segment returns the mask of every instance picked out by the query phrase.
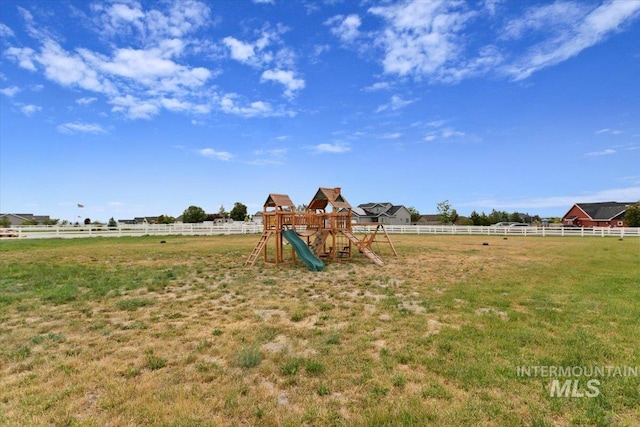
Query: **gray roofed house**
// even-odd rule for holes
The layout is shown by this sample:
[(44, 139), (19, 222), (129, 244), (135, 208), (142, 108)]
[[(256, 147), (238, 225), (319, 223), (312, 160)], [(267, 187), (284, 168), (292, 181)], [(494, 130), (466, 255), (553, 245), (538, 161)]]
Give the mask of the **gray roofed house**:
[(352, 221), (359, 224), (374, 223), (381, 223), (387, 225), (407, 225), (411, 224), (411, 214), (405, 206), (401, 205), (394, 205), (389, 202), (383, 202), (381, 203), (367, 203), (358, 205), (358, 207), (352, 209)]
[(26, 221), (35, 221), (39, 224), (43, 224), (45, 222), (50, 221), (50, 217), (47, 215), (22, 214), (3, 213), (0, 214), (0, 218), (5, 217), (9, 219), (11, 226), (22, 225)]

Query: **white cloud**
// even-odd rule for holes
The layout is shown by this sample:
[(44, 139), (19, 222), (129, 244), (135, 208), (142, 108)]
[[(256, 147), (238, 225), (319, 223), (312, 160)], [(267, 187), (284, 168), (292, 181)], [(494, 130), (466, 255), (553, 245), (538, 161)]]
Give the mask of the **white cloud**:
[(441, 135), (443, 138), (460, 137), (467, 135), (464, 132), (458, 131), (452, 128), (445, 128), (441, 130)]
[(218, 101), (218, 106), (222, 112), (249, 118), (250, 117), (281, 117), (286, 116), (291, 117), (295, 116), (295, 112), (280, 109), (274, 110), (270, 103), (263, 101), (256, 101), (245, 104), (238, 103), (239, 95), (232, 93), (226, 94)]
[[(491, 73), (521, 80), (542, 69), (559, 63), (604, 40), (612, 34), (622, 31), (634, 20), (640, 16), (640, 0), (607, 1), (595, 8), (589, 3), (574, 1), (559, 1), (528, 7), (529, 3), (517, 3), (525, 7), (524, 12), (508, 21), (504, 26), (497, 25), (499, 0), (488, 0), (483, 3), (441, 0), (409, 0), (401, 2), (391, 2), (369, 8), (368, 13), (382, 20), (382, 28), (367, 33), (359, 32), (358, 36), (372, 40), (370, 50), (382, 49), (381, 64), (385, 73), (450, 84)], [(351, 33), (338, 26), (345, 18), (340, 15), (325, 22), (336, 35)], [(363, 43), (356, 48), (363, 49)]]
[(34, 63), (34, 55), (35, 51), (30, 48), (19, 48), (11, 47), (4, 52), (6, 56), (13, 60), (17, 62), (20, 67), (30, 71), (37, 71), (36, 67)]
[(622, 131), (614, 129), (604, 128), (605, 129), (601, 129), (595, 132), (595, 134), (609, 134), (618, 135), (622, 133)]
[(409, 105), (415, 102), (415, 100), (405, 100), (401, 98), (401, 97), (397, 95), (393, 95), (391, 98), (389, 103), (381, 105), (377, 108), (375, 112), (377, 113), (385, 111), (389, 109), (396, 111)]
[(493, 15), (496, 13), (496, 6), (501, 2), (505, 0), (485, 0), (485, 7), (490, 14)]
[(113, 112), (120, 112), (132, 119), (150, 119), (159, 113), (160, 109), (153, 100), (141, 100), (129, 94), (125, 96), (117, 96), (109, 102), (115, 106), (112, 109)]
[[(130, 119), (148, 119), (160, 113), (161, 109), (201, 114), (210, 112), (216, 97), (212, 91), (200, 89), (212, 78), (212, 72), (205, 68), (182, 63), (187, 45), (193, 44), (192, 40), (180, 38), (206, 24), (209, 14), (207, 4), (190, 1), (180, 1), (168, 6), (163, 10), (143, 10), (138, 2), (106, 4), (95, 3), (91, 5), (93, 21), (103, 38), (109, 38), (110, 51), (98, 52), (82, 47), (67, 52), (47, 31), (41, 31), (28, 10), (21, 11), (33, 35), (40, 43), (39, 49), (9, 47), (3, 54), (23, 68), (35, 72), (41, 71), (47, 79), (61, 85), (85, 90), (105, 95), (108, 102), (114, 105), (113, 111), (123, 113)], [(95, 97), (83, 96), (77, 102), (81, 105), (96, 101)], [(119, 37), (126, 37), (127, 47), (118, 47)], [(140, 40), (144, 41), (144, 48), (134, 47)], [(135, 32), (139, 33), (134, 37), (130, 37)]]
[(394, 133), (389, 133), (379, 136), (380, 139), (397, 139), (401, 137), (403, 133), (397, 132)]
[(612, 34), (620, 31), (625, 24), (638, 17), (640, 13), (640, 1), (617, 1), (604, 3), (586, 14), (585, 8), (574, 3), (555, 3), (551, 5), (530, 9), (524, 18), (518, 19), (507, 26), (507, 33), (517, 37), (523, 32), (537, 30), (545, 39), (541, 42), (529, 48), (527, 52), (504, 70), (516, 80), (521, 80), (542, 69), (557, 64), (577, 55), (584, 50), (603, 41)]
[(287, 97), (293, 97), (296, 91), (303, 89), (305, 86), (305, 82), (303, 79), (295, 78), (293, 71), (277, 70), (267, 70), (262, 73), (261, 80), (263, 81), (268, 80), (275, 81), (285, 86), (285, 90), (284, 95)]
[(11, 28), (6, 25), (2, 23), (0, 23), (0, 37), (13, 37), (14, 35), (14, 33)]
[(177, 1), (165, 10), (154, 9), (148, 10), (143, 10), (140, 4), (135, 1), (105, 5), (96, 2), (91, 5), (92, 10), (95, 14), (94, 19), (97, 31), (102, 35), (115, 36), (130, 36), (136, 33), (142, 40), (153, 40), (161, 38), (169, 38), (182, 37), (192, 33), (206, 24), (210, 21), (210, 9), (204, 2), (192, 1)]
[(437, 128), (441, 127), (446, 123), (445, 120), (434, 120), (427, 123), (426, 122), (426, 126), (431, 127)]
[(521, 16), (514, 19), (508, 22), (500, 36), (501, 39), (520, 39), (528, 32), (545, 30), (546, 31), (560, 31), (560, 29), (567, 29), (576, 22), (584, 18), (588, 10), (588, 5), (564, 1), (559, 1), (554, 3), (531, 7)]
[(249, 62), (255, 55), (255, 46), (249, 43), (245, 43), (232, 37), (225, 37), (222, 42), (229, 48), (230, 52), (232, 58), (241, 62)]
[(326, 153), (339, 154), (348, 152), (352, 149), (346, 144), (341, 142), (331, 144), (327, 143), (321, 143), (311, 148), (317, 153)]
[(231, 153), (224, 151), (217, 151), (211, 148), (205, 148), (198, 151), (200, 155), (204, 156), (202, 157), (212, 158), (224, 161), (228, 161), (233, 157)]
[(36, 105), (30, 104), (26, 104), (28, 105), (22, 105), (20, 109), (22, 113), (29, 117), (38, 112), (42, 110), (42, 107)]
[(288, 55), (290, 55), (287, 49), (282, 49), (273, 51), (266, 48), (280, 40), (280, 34), (288, 30), (283, 27), (279, 27), (274, 30), (269, 28), (265, 28), (259, 32), (259, 36), (254, 42), (248, 42), (242, 41), (230, 36), (224, 38), (222, 42), (228, 49), (231, 58), (244, 64), (256, 67), (260, 67), (275, 62), (279, 65), (286, 64), (289, 60)]
[(233, 95), (226, 95), (221, 99), (220, 104), (222, 111), (226, 113), (239, 115), (247, 117), (269, 115), (272, 111), (270, 106), (268, 103), (261, 101), (252, 102), (249, 106), (242, 107), (236, 104)]
[(584, 155), (586, 157), (596, 157), (613, 154), (616, 153), (616, 150), (612, 149), (605, 149), (605, 150), (594, 152), (589, 152)]
[[(213, 71), (201, 66), (203, 57), (223, 64), (219, 49), (225, 49), (229, 57), (256, 68), (261, 68), (260, 82), (272, 81), (282, 85), (285, 98), (291, 99), (305, 87), (305, 80), (295, 71), (296, 53), (285, 45), (280, 36), (289, 30), (281, 24), (274, 26), (265, 23), (248, 41), (226, 36), (220, 44), (212, 40), (191, 37), (195, 32), (206, 26), (216, 26), (217, 18), (211, 19), (211, 11), (206, 2), (186, 0), (145, 4), (135, 1), (97, 2), (91, 4), (86, 15), (79, 9), (75, 10), (98, 34), (106, 49), (94, 50), (83, 43), (67, 50), (62, 39), (51, 33), (24, 8), (19, 8), (29, 32), (39, 45), (32, 47), (10, 47), (3, 52), (4, 56), (24, 69), (43, 74), (45, 78), (61, 86), (79, 89), (103, 95), (106, 102), (112, 105), (112, 111), (120, 113), (131, 119), (151, 119), (163, 111), (180, 112), (188, 114), (208, 114), (215, 110), (247, 117), (292, 116), (296, 114), (282, 106), (274, 106), (264, 101), (242, 103), (234, 96), (225, 95), (208, 83), (224, 71), (221, 65)], [(80, 106), (95, 102), (98, 97), (83, 95), (76, 101)], [(197, 62), (190, 62), (195, 56), (199, 58)]]
[(1, 89), (0, 92), (0, 93), (9, 97), (13, 97), (16, 94), (22, 90), (16, 86), (12, 86), (10, 87)]
[(78, 98), (75, 102), (80, 105), (88, 105), (96, 101), (98, 99), (94, 97), (83, 97), (82, 98)]
[(175, 111), (186, 111), (192, 108), (189, 102), (182, 101), (178, 99), (174, 98), (162, 98), (160, 101), (161, 105), (168, 110)]
[(77, 86), (84, 89), (96, 92), (108, 93), (112, 93), (113, 89), (110, 83), (102, 78), (95, 69), (91, 68), (80, 56), (68, 53), (52, 40), (48, 40), (44, 44), (39, 54), (35, 55), (35, 59), (44, 67), (45, 76), (49, 79), (64, 86)]
[(340, 38), (343, 42), (348, 43), (352, 42), (361, 35), (359, 29), (362, 23), (360, 18), (357, 14), (352, 14), (347, 16), (337, 15), (325, 21), (325, 25), (331, 26), (330, 32)]
[(315, 62), (319, 61), (319, 57), (326, 52), (332, 51), (331, 50), (331, 46), (327, 44), (323, 44), (319, 45), (314, 45), (310, 60), (315, 63)]
[(98, 134), (103, 134), (108, 132), (100, 125), (98, 124), (83, 123), (77, 122), (70, 122), (58, 126), (57, 128), (59, 132), (69, 134), (83, 133)]
[(427, 128), (432, 128), (429, 133), (422, 139), (427, 142), (431, 142), (437, 140), (443, 140), (452, 139), (455, 141), (463, 138), (466, 140), (477, 140), (478, 138), (472, 135), (467, 135), (467, 133), (456, 129), (450, 126), (445, 126), (446, 122), (445, 120), (435, 120), (429, 122), (425, 124)]
[(427, 2), (415, 0), (386, 6), (372, 7), (369, 12), (384, 19), (387, 25), (378, 35), (377, 43), (384, 47), (385, 55), (382, 62), (385, 72), (390, 74), (409, 75), (419, 78), (426, 76), (438, 76), (445, 73), (446, 69), (458, 61), (462, 52), (460, 34), (466, 21), (472, 17), (473, 13), (465, 11), (464, 3), (439, 0)]
[(387, 90), (391, 88), (391, 84), (387, 82), (377, 82), (373, 84), (362, 89), (365, 92), (373, 92), (383, 90)]

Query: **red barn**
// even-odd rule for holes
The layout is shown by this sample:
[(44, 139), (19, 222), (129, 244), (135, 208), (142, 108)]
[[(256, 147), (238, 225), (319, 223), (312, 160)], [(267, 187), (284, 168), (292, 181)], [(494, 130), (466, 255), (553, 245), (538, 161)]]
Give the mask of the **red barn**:
[(624, 219), (624, 215), (627, 208), (634, 203), (615, 202), (586, 203), (577, 203), (562, 217), (562, 223), (566, 225), (571, 225), (581, 227), (622, 227), (626, 226)]

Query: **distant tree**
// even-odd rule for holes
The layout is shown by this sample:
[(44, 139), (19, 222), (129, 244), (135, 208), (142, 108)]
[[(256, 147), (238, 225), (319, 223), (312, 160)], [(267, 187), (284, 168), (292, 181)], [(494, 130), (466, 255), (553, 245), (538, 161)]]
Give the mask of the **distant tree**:
[(0, 218), (0, 227), (2, 227), (7, 228), (11, 226), (11, 222), (9, 218), (6, 216), (4, 216)]
[(416, 223), (420, 220), (421, 216), (420, 212), (414, 207), (411, 207), (407, 208), (410, 213), (411, 217), (411, 223)]
[(21, 225), (37, 225), (39, 224), (37, 220), (35, 219), (31, 219), (23, 221)]
[(111, 217), (108, 222), (107, 226), (110, 228), (116, 228), (117, 226), (118, 225), (116, 220), (112, 217)]
[(457, 224), (458, 220), (459, 220), (459, 216), (456, 210), (454, 209), (452, 209), (451, 212), (451, 223), (456, 224)]
[(185, 209), (183, 213), (183, 223), (199, 223), (204, 221), (206, 217), (205, 211), (200, 207), (192, 205)]
[(224, 205), (221, 205), (219, 209), (218, 214), (219, 214), (221, 218), (225, 218), (226, 219), (229, 215), (229, 214), (225, 209)]
[(90, 218), (85, 218), (84, 223), (84, 225), (90, 225), (91, 223), (91, 222)]
[(230, 213), (230, 216), (232, 220), (237, 221), (244, 221), (247, 215), (247, 206), (239, 202), (236, 202)]
[(490, 222), (490, 224), (495, 224), (499, 222), (506, 222), (510, 221), (508, 212), (502, 211), (498, 211), (494, 209), (491, 212), (488, 217)]
[(520, 223), (523, 222), (523, 219), (521, 215), (517, 212), (513, 212), (513, 213), (509, 215), (509, 221), (512, 222), (516, 222)]
[(43, 221), (43, 225), (57, 225), (59, 221), (59, 219), (51, 218), (47, 219), (44, 219)]
[(173, 216), (165, 215), (160, 215), (157, 220), (157, 223), (160, 224), (171, 224), (175, 222), (175, 218)]
[(487, 226), (491, 225), (491, 222), (489, 217), (483, 212), (479, 215), (474, 209), (470, 215), (469, 219), (472, 223), (472, 225), (479, 226)]
[(480, 214), (479, 214), (474, 210), (470, 213), (469, 220), (471, 221), (471, 225), (481, 225), (480, 222)]
[(452, 209), (450, 204), (448, 200), (444, 200), (444, 201), (437, 203), (438, 218), (441, 224), (449, 224), (454, 222), (454, 213), (457, 220), (457, 213)]
[(624, 218), (627, 226), (632, 227), (640, 227), (640, 202), (635, 204), (628, 207), (625, 212)]
[(308, 206), (309, 205), (303, 204), (301, 204), (296, 207), (297, 211), (303, 212), (307, 210)]
[(461, 219), (459, 219), (457, 225), (469, 226), (474, 225), (472, 220), (468, 217), (467, 218)]

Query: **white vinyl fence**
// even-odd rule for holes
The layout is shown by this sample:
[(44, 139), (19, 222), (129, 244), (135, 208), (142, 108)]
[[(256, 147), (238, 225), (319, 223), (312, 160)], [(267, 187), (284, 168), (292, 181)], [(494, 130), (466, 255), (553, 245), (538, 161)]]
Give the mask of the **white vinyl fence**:
[[(150, 224), (126, 225), (110, 228), (106, 226), (18, 226), (7, 229), (0, 229), (0, 235), (3, 241), (13, 238), (73, 238), (96, 237), (114, 237), (133, 236), (210, 235), (254, 234), (262, 233), (264, 227), (260, 224), (237, 222), (222, 224), (205, 223), (193, 224)], [(385, 225), (386, 231), (390, 234), (456, 235), (517, 236), (542, 236), (613, 237), (619, 238), (632, 237), (640, 237), (640, 227), (614, 228), (597, 227), (589, 228), (543, 227), (508, 227), (474, 226), (436, 225), (407, 225), (399, 226)], [(376, 227), (353, 224), (354, 232), (372, 232)]]

